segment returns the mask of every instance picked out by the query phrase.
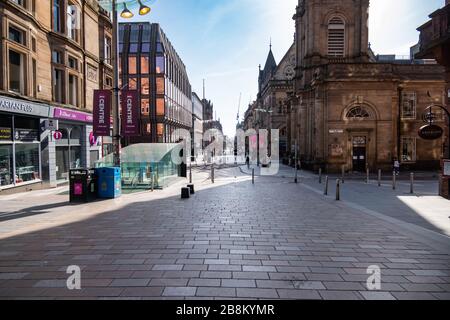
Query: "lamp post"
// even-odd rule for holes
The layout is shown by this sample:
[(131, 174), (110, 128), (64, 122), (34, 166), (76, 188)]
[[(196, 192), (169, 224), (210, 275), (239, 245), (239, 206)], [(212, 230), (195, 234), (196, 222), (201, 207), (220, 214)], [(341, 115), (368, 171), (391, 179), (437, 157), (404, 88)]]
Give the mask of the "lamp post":
[(118, 48), (119, 44), (118, 33), (119, 26), (118, 17), (118, 12), (117, 10), (119, 5), (123, 6), (120, 16), (126, 19), (132, 18), (134, 15), (128, 7), (128, 5), (133, 6), (139, 5), (139, 15), (143, 16), (149, 13), (152, 9), (145, 3), (152, 3), (156, 0), (99, 0), (99, 5), (105, 9), (111, 11), (112, 15), (112, 54), (113, 76), (113, 89), (112, 106), (113, 128), (113, 134), (112, 138), (113, 146), (113, 165), (116, 167), (120, 167), (121, 163), (120, 162), (121, 136), (120, 127), (119, 96), (120, 92), (119, 83), (119, 68), (118, 64), (119, 58), (119, 52)]

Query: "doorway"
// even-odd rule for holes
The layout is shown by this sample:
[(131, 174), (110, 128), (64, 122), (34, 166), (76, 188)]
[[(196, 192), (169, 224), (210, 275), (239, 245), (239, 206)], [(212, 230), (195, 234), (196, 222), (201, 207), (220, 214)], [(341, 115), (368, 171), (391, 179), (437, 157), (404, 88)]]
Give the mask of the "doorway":
[(353, 171), (356, 172), (364, 172), (366, 168), (367, 158), (366, 141), (367, 141), (366, 137), (360, 136), (356, 137), (353, 137)]

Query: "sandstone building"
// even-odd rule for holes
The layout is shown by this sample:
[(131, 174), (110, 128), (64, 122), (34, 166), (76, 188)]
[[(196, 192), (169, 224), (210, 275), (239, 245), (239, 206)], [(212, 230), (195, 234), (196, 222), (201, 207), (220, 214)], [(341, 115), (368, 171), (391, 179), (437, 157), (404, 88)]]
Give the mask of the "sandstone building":
[[(103, 11), (95, 0), (1, 0), (0, 5), (0, 31), (1, 35), (0, 50), (0, 192), (14, 192), (20, 189), (33, 189), (66, 182), (70, 168), (89, 167), (102, 155), (101, 143), (92, 134), (92, 115), (93, 93), (95, 89), (112, 87), (111, 22), (107, 12)], [(47, 128), (48, 119), (59, 121), (59, 128)]]
[[(301, 164), (315, 170), (320, 166), (331, 171), (340, 171), (343, 166), (348, 171), (363, 171), (367, 168), (391, 170), (393, 159), (398, 158), (404, 167), (412, 169), (437, 169), (443, 154), (444, 138), (434, 141), (424, 141), (418, 137), (418, 129), (424, 125), (423, 114), (425, 108), (432, 104), (443, 104), (445, 96), (444, 70), (441, 66), (415, 60), (405, 61), (383, 56), (375, 56), (369, 46), (368, 35), (369, 0), (299, 0), (294, 18), (296, 26), (296, 39), (295, 43), (296, 61), (294, 88), (289, 101), (287, 121), (288, 151), (292, 156), (297, 142)], [(436, 121), (445, 127), (444, 118), (440, 113)]]

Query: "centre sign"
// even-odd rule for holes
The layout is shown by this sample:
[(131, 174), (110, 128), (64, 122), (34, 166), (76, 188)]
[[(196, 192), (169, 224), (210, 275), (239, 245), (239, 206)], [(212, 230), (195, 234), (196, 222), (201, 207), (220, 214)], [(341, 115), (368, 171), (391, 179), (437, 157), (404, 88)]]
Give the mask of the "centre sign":
[(420, 128), (419, 133), (418, 133), (421, 138), (425, 140), (436, 140), (442, 137), (444, 132), (444, 130), (440, 127), (436, 125), (426, 125)]

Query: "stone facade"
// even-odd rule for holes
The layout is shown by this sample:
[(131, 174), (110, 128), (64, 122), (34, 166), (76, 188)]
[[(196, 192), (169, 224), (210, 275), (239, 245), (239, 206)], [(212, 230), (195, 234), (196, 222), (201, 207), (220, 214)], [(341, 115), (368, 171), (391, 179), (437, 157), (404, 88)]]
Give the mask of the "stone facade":
[[(390, 170), (394, 159), (399, 159), (405, 169), (437, 169), (443, 153), (444, 139), (430, 142), (418, 138), (418, 129), (425, 124), (422, 117), (426, 107), (433, 103), (442, 105), (444, 101), (445, 83), (444, 69), (436, 64), (428, 65), (413, 60), (407, 63), (394, 60), (385, 62), (376, 61), (368, 43), (368, 18), (369, 0), (342, 0), (338, 1), (324, 0), (300, 0), (294, 19), (296, 23), (296, 73), (294, 83), (295, 91), (289, 102), (287, 121), (288, 151), (293, 155), (297, 141), (299, 155), (302, 165), (312, 169), (322, 167), (331, 171), (340, 171), (343, 166), (346, 171), (364, 171), (368, 168)], [(438, 113), (437, 122), (444, 122), (444, 116)]]

